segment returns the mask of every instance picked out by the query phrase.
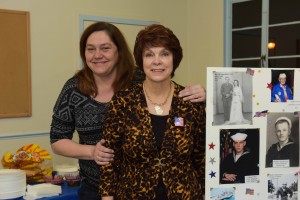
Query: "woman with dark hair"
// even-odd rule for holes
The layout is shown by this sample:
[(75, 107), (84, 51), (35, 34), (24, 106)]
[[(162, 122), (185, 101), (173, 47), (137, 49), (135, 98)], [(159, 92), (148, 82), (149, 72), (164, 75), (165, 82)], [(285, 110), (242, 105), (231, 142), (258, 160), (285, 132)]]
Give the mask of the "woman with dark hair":
[[(101, 140), (103, 121), (105, 115), (110, 104), (110, 101), (115, 93), (130, 86), (134, 77), (134, 60), (126, 41), (123, 35), (118, 28), (111, 24), (103, 22), (97, 22), (86, 28), (81, 37), (80, 42), (80, 53), (83, 65), (83, 68), (76, 73), (73, 77), (66, 82), (56, 102), (52, 119), (50, 135), (51, 146), (54, 153), (65, 156), (79, 159), (80, 175), (82, 179), (80, 188), (78, 194), (80, 199), (86, 199), (88, 200), (99, 199), (99, 164), (106, 164), (111, 161), (113, 157), (112, 150), (108, 149), (103, 146), (105, 141)], [(183, 96), (190, 95), (187, 99), (195, 99), (191, 101), (199, 101), (199, 98), (194, 97), (203, 95), (204, 90), (196, 86), (185, 91)], [(75, 129), (79, 135), (79, 143), (72, 140)]]
[(244, 101), (244, 99), (242, 91), (238, 80), (234, 80), (233, 84), (232, 99), (230, 114), (230, 120), (224, 124), (250, 124), (250, 121), (244, 118), (242, 110), (242, 104)]
[(204, 194), (205, 142), (205, 103), (192, 103), (178, 98), (179, 91), (184, 88), (171, 80), (182, 59), (182, 49), (178, 39), (171, 30), (161, 25), (150, 25), (138, 33), (134, 49), (134, 54), (138, 68), (144, 71), (146, 77), (144, 81), (118, 93), (113, 97), (111, 106), (108, 112), (104, 125), (103, 137), (106, 141), (107, 147), (112, 148), (115, 152), (114, 162), (101, 167), (100, 182), (100, 193), (103, 199), (202, 199)]

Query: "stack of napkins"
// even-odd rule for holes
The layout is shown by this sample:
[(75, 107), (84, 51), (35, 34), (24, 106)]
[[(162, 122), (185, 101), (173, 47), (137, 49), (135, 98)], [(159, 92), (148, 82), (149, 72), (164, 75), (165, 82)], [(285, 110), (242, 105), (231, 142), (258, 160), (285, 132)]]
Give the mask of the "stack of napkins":
[(27, 191), (25, 197), (24, 195), (24, 199), (28, 200), (32, 200), (40, 198), (45, 197), (57, 196), (62, 193), (62, 191), (61, 186), (57, 185), (54, 185), (50, 183), (41, 183), (43, 184), (31, 185), (27, 185)]

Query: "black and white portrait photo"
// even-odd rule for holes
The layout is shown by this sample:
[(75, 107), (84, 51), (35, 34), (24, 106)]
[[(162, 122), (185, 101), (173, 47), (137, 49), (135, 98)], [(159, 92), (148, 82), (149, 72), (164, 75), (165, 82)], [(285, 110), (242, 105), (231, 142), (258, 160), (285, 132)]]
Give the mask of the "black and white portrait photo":
[(214, 114), (213, 125), (231, 125), (252, 124), (252, 76), (244, 72), (214, 72), (214, 93), (213, 97), (214, 107), (213, 106)]
[(268, 113), (267, 134), (267, 142), (266, 167), (299, 167), (299, 117), (294, 115), (294, 113), (289, 113), (281, 112), (279, 113)]

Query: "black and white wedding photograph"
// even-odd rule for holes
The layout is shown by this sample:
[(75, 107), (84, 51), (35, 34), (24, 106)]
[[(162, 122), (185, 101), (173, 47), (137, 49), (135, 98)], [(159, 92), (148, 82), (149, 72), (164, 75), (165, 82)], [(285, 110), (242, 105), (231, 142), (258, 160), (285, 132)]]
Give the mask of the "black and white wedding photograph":
[(213, 106), (214, 118), (213, 125), (231, 125), (252, 124), (252, 76), (244, 72), (214, 72), (214, 91), (213, 100), (214, 108)]

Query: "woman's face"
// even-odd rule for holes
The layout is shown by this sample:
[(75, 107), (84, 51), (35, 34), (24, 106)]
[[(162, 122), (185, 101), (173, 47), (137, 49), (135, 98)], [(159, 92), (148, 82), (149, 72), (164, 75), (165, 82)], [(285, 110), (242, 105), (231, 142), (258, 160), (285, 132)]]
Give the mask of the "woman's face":
[(160, 82), (166, 80), (170, 80), (172, 71), (173, 71), (173, 55), (171, 51), (163, 47), (152, 47), (144, 50), (143, 55), (143, 68), (147, 79), (156, 82)]
[(236, 81), (234, 81), (234, 86), (238, 86), (238, 82)]
[(86, 45), (85, 54), (86, 61), (88, 66), (93, 72), (94, 76), (106, 77), (111, 75), (115, 73), (116, 71), (116, 65), (118, 61), (118, 50), (116, 46), (112, 41), (111, 39), (105, 31), (98, 31), (93, 33), (88, 37)]
[(290, 125), (286, 122), (282, 122), (284, 123), (278, 123), (276, 126), (276, 134), (279, 142), (283, 143), (288, 141), (290, 133), (291, 133), (289, 126)]
[(285, 77), (281, 77), (280, 76), (279, 81), (281, 85), (285, 85), (286, 81), (286, 78)]

